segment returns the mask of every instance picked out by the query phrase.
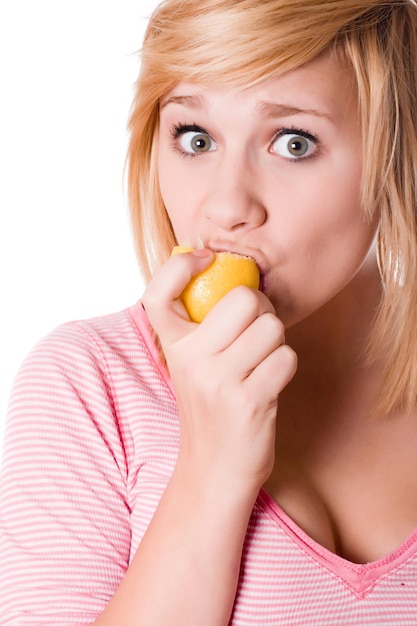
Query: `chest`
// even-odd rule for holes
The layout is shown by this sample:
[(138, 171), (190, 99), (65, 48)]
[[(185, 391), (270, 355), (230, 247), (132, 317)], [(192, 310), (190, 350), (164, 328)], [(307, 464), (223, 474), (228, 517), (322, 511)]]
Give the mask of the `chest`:
[[(305, 534), (272, 500), (266, 492), (261, 491), (250, 522), (242, 561), (241, 574), (235, 606), (231, 622), (235, 626), (261, 625), (304, 626), (314, 625), (353, 626), (358, 624), (399, 625), (411, 625), (417, 623), (417, 605), (415, 601), (417, 590), (417, 532), (402, 549), (388, 558), (368, 565), (353, 564), (324, 548)], [(401, 618), (397, 611), (401, 605)]]
[(366, 563), (375, 561), (388, 555), (405, 543), (417, 527), (417, 430), (411, 420), (401, 423), (372, 424), (355, 426), (349, 431), (325, 429), (320, 433), (310, 428), (308, 437), (302, 436), (297, 438), (284, 430), (282, 439), (277, 438), (276, 463), (273, 473), (265, 487), (271, 497), (307, 535), (330, 551), (355, 563)]

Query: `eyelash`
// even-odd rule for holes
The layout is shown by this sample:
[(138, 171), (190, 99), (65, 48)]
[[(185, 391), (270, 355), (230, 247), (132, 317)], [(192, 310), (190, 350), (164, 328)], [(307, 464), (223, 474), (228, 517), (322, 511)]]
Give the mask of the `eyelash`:
[(171, 129), (171, 133), (174, 138), (177, 138), (180, 134), (184, 134), (186, 132), (200, 132), (209, 135), (209, 134), (205, 129), (194, 123), (192, 124), (179, 123), (172, 125)]
[(317, 156), (320, 148), (320, 142), (318, 137), (308, 131), (298, 127), (293, 126), (289, 127), (284, 127), (277, 131), (274, 136), (272, 143), (273, 145), (280, 137), (295, 135), (306, 139), (313, 143), (315, 147), (311, 154), (297, 158), (287, 158), (287, 161), (294, 163), (311, 159)]
[[(272, 145), (281, 137), (288, 135), (296, 135), (304, 138), (312, 142), (315, 146), (315, 148), (311, 154), (297, 158), (289, 158), (284, 157), (288, 162), (295, 163), (308, 160), (317, 156), (320, 146), (320, 142), (317, 136), (304, 129), (293, 126), (289, 127), (284, 127), (278, 130), (274, 135), (271, 145)], [(179, 123), (172, 125), (170, 132), (174, 140), (173, 150), (185, 158), (189, 158), (193, 159), (201, 155), (200, 154), (187, 152), (177, 145), (177, 141), (180, 136), (188, 132), (200, 133), (206, 135), (211, 139), (210, 135), (205, 129), (194, 123), (192, 124)]]
[(177, 124), (173, 124), (170, 130), (170, 134), (171, 134), (174, 140), (173, 146), (173, 150), (181, 156), (185, 158), (193, 159), (201, 155), (197, 153), (190, 153), (185, 151), (178, 145), (177, 141), (180, 136), (188, 132), (192, 132), (199, 133), (206, 135), (210, 137), (209, 133), (203, 128), (196, 124), (191, 124), (179, 123)]

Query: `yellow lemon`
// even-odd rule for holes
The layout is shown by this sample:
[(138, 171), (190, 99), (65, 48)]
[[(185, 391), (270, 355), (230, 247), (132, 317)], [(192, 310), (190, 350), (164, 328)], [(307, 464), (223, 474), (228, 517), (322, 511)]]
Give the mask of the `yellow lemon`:
[[(228, 292), (236, 286), (243, 285), (258, 290), (260, 281), (260, 274), (256, 262), (250, 257), (228, 252), (217, 252), (212, 264), (204, 271), (192, 278), (181, 294), (181, 299), (192, 321), (200, 323), (212, 307)], [(192, 251), (192, 248), (181, 246), (175, 246), (171, 255)]]

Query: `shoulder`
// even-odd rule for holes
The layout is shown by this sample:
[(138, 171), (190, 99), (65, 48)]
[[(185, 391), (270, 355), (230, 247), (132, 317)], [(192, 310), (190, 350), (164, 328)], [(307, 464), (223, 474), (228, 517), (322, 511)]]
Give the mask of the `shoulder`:
[(59, 325), (44, 337), (31, 349), (23, 363), (19, 375), (35, 366), (37, 371), (47, 373), (49, 367), (61, 369), (75, 374), (80, 374), (85, 370), (93, 369), (101, 372), (105, 376), (112, 376), (113, 370), (125, 363), (126, 367), (137, 368), (143, 362), (148, 363), (155, 359), (155, 350), (152, 332), (146, 319), (135, 311), (139, 305), (114, 313), (86, 319), (75, 320)]
[(132, 346), (136, 347), (145, 345), (144, 328), (140, 329), (135, 325), (129, 308), (118, 312), (86, 319), (73, 320), (60, 325), (41, 339), (31, 352), (46, 349), (59, 356), (68, 352), (74, 354), (82, 352), (97, 356), (108, 351), (117, 350), (124, 347), (127, 351)]
[(162, 363), (158, 361), (158, 353), (149, 324), (140, 304), (118, 312), (88, 319), (72, 321), (58, 326), (39, 341), (29, 352), (20, 367), (13, 384), (9, 407), (12, 411), (18, 402), (19, 406), (42, 401), (50, 405), (57, 402), (61, 408), (64, 402), (69, 406), (70, 399), (87, 405), (105, 402), (115, 413), (129, 403), (133, 397), (151, 394), (157, 396), (170, 394), (170, 382)]
[(35, 345), (24, 360), (15, 379), (10, 397), (6, 427), (5, 442), (23, 441), (26, 448), (36, 442), (48, 447), (52, 441), (66, 441), (66, 449), (84, 447), (88, 441), (87, 450), (98, 449), (102, 458), (110, 451), (112, 458), (117, 458), (119, 467), (125, 455), (133, 455), (136, 423), (140, 423), (149, 412), (148, 407), (171, 406), (173, 401), (168, 378), (159, 368), (152, 354), (152, 333), (146, 319), (135, 321), (135, 307), (112, 314), (65, 323), (54, 329)]
[(172, 393), (170, 380), (156, 345), (152, 331), (141, 304), (137, 304), (116, 313), (80, 320), (76, 320), (60, 325), (44, 337), (33, 347), (22, 364), (16, 377), (12, 391), (11, 401), (25, 397), (29, 391), (38, 398), (40, 393), (50, 401), (62, 394), (94, 399), (96, 396), (120, 408), (130, 402), (131, 398), (151, 393), (153, 397), (162, 396), (166, 399)]

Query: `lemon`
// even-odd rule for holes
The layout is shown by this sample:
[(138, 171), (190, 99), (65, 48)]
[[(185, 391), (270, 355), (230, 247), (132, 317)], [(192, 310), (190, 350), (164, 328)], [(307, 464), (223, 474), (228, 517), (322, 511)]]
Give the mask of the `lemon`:
[[(217, 252), (213, 263), (204, 271), (192, 278), (181, 294), (180, 298), (184, 305), (191, 320), (200, 323), (212, 307), (227, 293), (236, 286), (243, 285), (258, 290), (260, 281), (260, 275), (258, 267), (253, 258), (230, 252)], [(192, 248), (181, 246), (175, 246), (171, 255), (192, 251)]]

